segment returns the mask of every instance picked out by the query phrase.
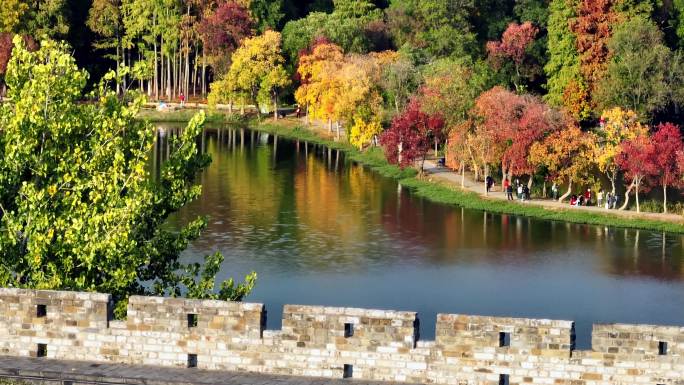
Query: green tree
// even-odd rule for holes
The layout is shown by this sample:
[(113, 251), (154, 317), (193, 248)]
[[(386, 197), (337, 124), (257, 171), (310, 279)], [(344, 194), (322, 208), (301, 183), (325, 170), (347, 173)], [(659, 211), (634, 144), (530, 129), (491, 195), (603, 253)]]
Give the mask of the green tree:
[(23, 0), (3, 0), (0, 4), (0, 32), (15, 32), (22, 18), (28, 9), (28, 5)]
[(283, 0), (249, 0), (249, 7), (252, 17), (256, 20), (258, 32), (263, 32), (268, 29), (280, 29), (280, 23), (284, 16), (283, 9)]
[(547, 93), (544, 100), (557, 107), (564, 106), (571, 111), (576, 119), (581, 120), (588, 118), (590, 111), (587, 105), (572, 99), (571, 87), (583, 84), (580, 68), (579, 55), (576, 46), (577, 42), (575, 36), (571, 30), (568, 21), (576, 17), (576, 0), (552, 0), (550, 4), (550, 13), (547, 26), (548, 36), (548, 61), (544, 68), (547, 78)]
[[(195, 175), (209, 163), (208, 156), (199, 154), (195, 142), (202, 129), (204, 114), (197, 115), (178, 138), (173, 139), (171, 154), (157, 181), (151, 180), (146, 166), (155, 135), (154, 127), (135, 118), (144, 99), (138, 95), (131, 104), (121, 102), (103, 81), (89, 97), (97, 102), (90, 104), (80, 103), (88, 76), (86, 72), (78, 69), (65, 44), (45, 40), (38, 51), (33, 53), (23, 48), (19, 38), (15, 38), (15, 49), (7, 71), (10, 100), (0, 108), (0, 188), (0, 286), (109, 292), (118, 300), (124, 300), (131, 294), (180, 295), (184, 289), (191, 296), (202, 298), (240, 299), (250, 291), (256, 277), (252, 273), (244, 284), (236, 285), (231, 281), (224, 282), (218, 295), (213, 293), (214, 275), (222, 260), (220, 253), (206, 258), (205, 270), (197, 265), (182, 265), (178, 256), (205, 226), (205, 219), (198, 218), (176, 232), (162, 227), (168, 216), (199, 196), (201, 187), (193, 183)], [(119, 301), (118, 312), (125, 309), (125, 301)], [(110, 73), (104, 81), (111, 81), (116, 76)]]
[[(103, 38), (94, 44), (96, 49), (110, 49), (115, 48), (115, 54), (112, 58), (116, 63), (116, 74), (120, 73), (121, 60), (123, 52), (123, 43), (124, 27), (122, 9), (122, 5), (120, 0), (94, 0), (90, 9), (88, 18), (86, 23), (91, 30)], [(117, 81), (117, 93), (120, 93), (120, 85)]]
[(405, 44), (425, 51), (430, 58), (451, 57), (456, 58), (468, 55), (474, 52), (475, 35), (469, 19), (475, 8), (474, 0), (392, 0), (387, 11), (387, 15), (391, 33), (396, 45), (400, 47)]
[(666, 105), (668, 94), (667, 73), (672, 54), (662, 41), (662, 34), (656, 25), (651, 21), (642, 17), (634, 17), (618, 27), (609, 43), (612, 56), (608, 64), (605, 79), (600, 83), (595, 99), (601, 108), (606, 109), (617, 106), (635, 111), (640, 117), (645, 118)]

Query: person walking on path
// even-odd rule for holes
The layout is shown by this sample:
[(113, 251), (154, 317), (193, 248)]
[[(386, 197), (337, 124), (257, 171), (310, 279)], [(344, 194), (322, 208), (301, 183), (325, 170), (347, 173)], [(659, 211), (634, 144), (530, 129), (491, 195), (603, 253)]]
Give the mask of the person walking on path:
[(557, 185), (556, 182), (554, 182), (551, 188), (552, 194), (552, 199), (555, 201), (559, 200), (558, 199), (558, 194), (559, 190)]
[(592, 195), (591, 190), (592, 189), (587, 189), (584, 195), (584, 202), (585, 206), (590, 206), (592, 201), (591, 200)]
[(598, 207), (602, 207), (603, 205), (604, 193), (602, 189), (599, 189), (599, 190), (596, 196), (597, 198), (597, 205)]
[(528, 186), (527, 185), (523, 185), (522, 190), (523, 188), (522, 195), (522, 201), (530, 200), (530, 191)]
[(185, 104), (185, 96), (183, 92), (181, 92), (179, 96), (180, 103), (180, 107), (183, 108), (184, 108)]
[(494, 183), (494, 181), (493, 177), (489, 176), (487, 176), (486, 179), (486, 190), (488, 194), (490, 192), (492, 187)]
[(509, 183), (508, 182), (506, 189), (507, 196), (507, 200), (512, 201), (514, 200), (513, 195), (513, 186)]

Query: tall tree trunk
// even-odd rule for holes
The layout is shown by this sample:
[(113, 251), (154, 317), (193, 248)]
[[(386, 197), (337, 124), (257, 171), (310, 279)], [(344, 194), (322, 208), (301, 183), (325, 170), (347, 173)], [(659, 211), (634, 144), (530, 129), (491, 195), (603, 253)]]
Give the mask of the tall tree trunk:
[(628, 205), (629, 201), (629, 195), (634, 187), (636, 187), (636, 177), (632, 182), (627, 189), (625, 193), (625, 201), (621, 207), (618, 209), (622, 211), (626, 209)]
[(277, 121), (278, 119), (278, 95), (276, 90), (274, 90), (273, 93), (273, 99), (274, 117), (274, 121)]
[(195, 45), (195, 53), (194, 58), (193, 73), (192, 77), (193, 93), (193, 97), (196, 97), (197, 87), (197, 71), (198, 67), (197, 63), (198, 53), (198, 47), (199, 46)]
[(465, 188), (465, 163), (463, 162), (461, 162), (461, 187), (464, 188)]
[[(159, 100), (159, 70), (157, 42), (157, 38), (155, 35), (153, 44), (154, 50), (154, 78), (153, 76), (154, 84), (154, 90), (155, 100)], [(153, 17), (153, 26), (156, 26), (156, 12)]]
[(168, 101), (171, 102), (172, 100), (172, 61), (171, 54), (170, 52), (167, 56), (167, 72), (166, 77), (167, 75), (166, 84), (166, 96)]
[(663, 192), (664, 196), (663, 203), (663, 213), (667, 214), (668, 213), (667, 202), (667, 184), (663, 184)]
[(206, 97), (207, 93), (206, 80), (206, 69), (207, 65), (206, 64), (206, 52), (204, 47), (203, 46), (202, 59), (202, 97)]
[(489, 192), (487, 186), (487, 179), (489, 175), (489, 165), (487, 164), (485, 164), (484, 169), (484, 177), (485, 191), (485, 195), (488, 196), (489, 194)]
[(564, 201), (567, 197), (571, 195), (572, 191), (572, 184), (573, 186), (572, 180), (569, 180), (568, 187), (568, 188), (565, 194), (561, 196), (558, 200), (559, 203)]

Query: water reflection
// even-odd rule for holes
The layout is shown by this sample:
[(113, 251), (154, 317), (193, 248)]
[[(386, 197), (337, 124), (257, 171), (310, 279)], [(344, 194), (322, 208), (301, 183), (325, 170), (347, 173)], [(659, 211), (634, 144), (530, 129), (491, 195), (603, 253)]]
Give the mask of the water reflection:
[[(577, 321), (579, 348), (589, 346), (591, 322), (633, 322), (684, 325), (684, 270), (682, 264), (683, 236), (642, 231), (544, 221), (509, 215), (499, 215), (435, 204), (416, 197), (395, 182), (349, 162), (340, 152), (310, 143), (284, 140), (267, 134), (237, 128), (224, 127), (207, 129), (197, 145), (212, 156), (213, 164), (199, 177), (203, 187), (202, 197), (171, 219), (173, 224), (185, 223), (199, 215), (209, 216), (209, 228), (186, 253), (188, 260), (198, 260), (204, 255), (220, 249), (226, 257), (221, 277), (238, 276), (255, 269), (261, 278), (250, 300), (265, 302), (269, 307), (269, 327), (279, 327), (280, 306), (285, 303), (322, 304), (416, 310), (422, 315), (422, 336), (430, 339), (434, 334), (434, 318), (437, 312), (445, 312), (569, 319)], [(172, 126), (160, 130), (151, 165), (154, 174), (168, 155), (168, 140), (179, 132)]]

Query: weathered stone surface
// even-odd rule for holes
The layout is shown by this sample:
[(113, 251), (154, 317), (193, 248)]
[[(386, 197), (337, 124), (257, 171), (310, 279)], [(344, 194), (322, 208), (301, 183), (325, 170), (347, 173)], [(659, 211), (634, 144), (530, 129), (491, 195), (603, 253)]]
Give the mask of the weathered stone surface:
[(281, 331), (264, 330), (265, 310), (262, 304), (145, 297), (131, 297), (126, 321), (111, 321), (111, 296), (102, 294), (0, 289), (0, 355), (11, 357), (38, 357), (60, 360), (93, 361), (103, 363), (185, 368), (191, 362), (201, 369), (340, 379), (346, 376), (359, 380), (469, 385), (496, 385), (506, 375), (510, 384), (597, 385), (621, 384), (640, 385), (684, 385), (684, 328), (642, 325), (595, 325), (592, 335), (593, 349), (589, 351), (574, 351), (574, 322), (566, 321), (445, 314), (438, 314), (435, 341), (418, 341), (418, 321), (416, 312), (406, 312), (294, 305), (285, 305)]

